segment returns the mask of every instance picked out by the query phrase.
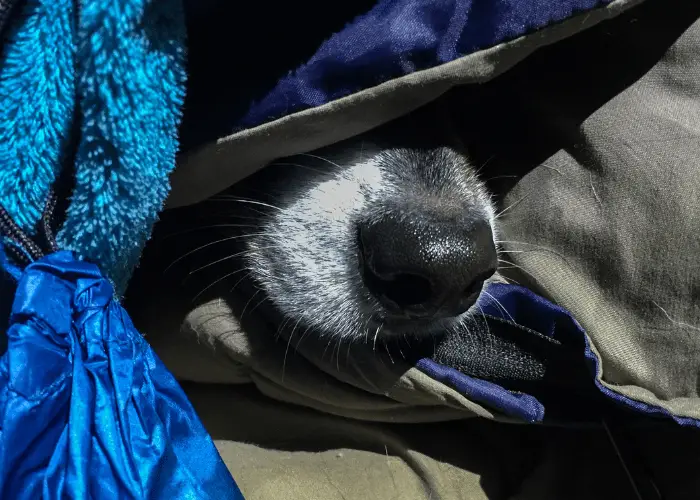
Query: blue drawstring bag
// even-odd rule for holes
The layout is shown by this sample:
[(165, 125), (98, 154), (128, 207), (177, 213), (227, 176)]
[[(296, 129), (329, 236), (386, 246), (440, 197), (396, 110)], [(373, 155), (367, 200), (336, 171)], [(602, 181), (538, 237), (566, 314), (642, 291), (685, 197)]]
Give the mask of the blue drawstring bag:
[(214, 445), (178, 384), (134, 327), (126, 312), (114, 298), (114, 289), (95, 265), (77, 260), (73, 252), (59, 251), (33, 262), (22, 271), (4, 259), (4, 266), (18, 281), (7, 334), (8, 348), (0, 363), (0, 497), (16, 499), (92, 498), (235, 499), (243, 498)]

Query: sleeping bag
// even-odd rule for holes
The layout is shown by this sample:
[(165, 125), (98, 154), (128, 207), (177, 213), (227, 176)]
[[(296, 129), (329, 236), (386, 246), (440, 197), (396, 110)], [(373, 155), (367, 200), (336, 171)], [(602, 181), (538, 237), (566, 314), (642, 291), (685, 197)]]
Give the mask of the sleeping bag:
[[(0, 152), (5, 160), (0, 179), (8, 317), (7, 348), (0, 365), (0, 487), (3, 497), (72, 497), (322, 499), (338, 498), (689, 499), (700, 496), (697, 476), (700, 414), (698, 328), (698, 228), (700, 86), (700, 5), (682, 0), (540, 0), (368, 1), (339, 6), (310, 2), (276, 6), (215, 2), (80, 2), (18, 1), (6, 26), (0, 70)], [(476, 163), (484, 163), (494, 191), (510, 209), (501, 224), (518, 285), (491, 285), (489, 292), (503, 304), (484, 311), (483, 326), (471, 335), (446, 335), (430, 356), (388, 360), (359, 344), (343, 369), (323, 355), (325, 345), (309, 337), (291, 354), (264, 317), (243, 313), (249, 298), (226, 292), (196, 303), (151, 264), (167, 257), (167, 245), (145, 245), (159, 216), (163, 232), (177, 225), (177, 215), (281, 157), (308, 151), (360, 134), (438, 100), (448, 105)], [(18, 452), (35, 442), (32, 454)]]

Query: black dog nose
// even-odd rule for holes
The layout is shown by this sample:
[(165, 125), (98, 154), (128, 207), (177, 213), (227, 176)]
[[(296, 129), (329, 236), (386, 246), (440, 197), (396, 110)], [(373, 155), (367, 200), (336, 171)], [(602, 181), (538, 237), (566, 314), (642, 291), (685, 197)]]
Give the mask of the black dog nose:
[(497, 268), (497, 254), (490, 225), (484, 217), (472, 218), (468, 216), (442, 217), (438, 215), (396, 213), (359, 226), (360, 252), (365, 285), (391, 313), (414, 318), (424, 318), (437, 316), (450, 317), (466, 312), (477, 300), (485, 280), (492, 276)]

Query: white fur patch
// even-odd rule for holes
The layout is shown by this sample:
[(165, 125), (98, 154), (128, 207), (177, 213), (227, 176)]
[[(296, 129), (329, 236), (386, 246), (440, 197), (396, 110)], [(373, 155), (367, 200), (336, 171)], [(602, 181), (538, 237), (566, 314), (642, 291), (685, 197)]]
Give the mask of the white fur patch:
[(371, 340), (381, 330), (383, 334), (392, 334), (381, 323), (381, 307), (365, 287), (358, 266), (357, 223), (390, 199), (403, 199), (413, 194), (450, 200), (480, 212), (495, 228), (495, 211), (488, 193), (464, 158), (451, 150), (445, 149), (424, 158), (436, 165), (421, 165), (421, 156), (408, 150), (391, 150), (377, 153), (348, 165), (332, 164), (334, 168), (315, 175), (304, 174), (303, 186), (293, 185), (297, 178), (291, 178), (289, 189), (279, 200), (278, 209), (267, 215), (258, 236), (248, 238), (247, 266), (258, 285), (286, 318), (288, 325), (304, 332), (311, 328), (317, 335), (353, 340)]

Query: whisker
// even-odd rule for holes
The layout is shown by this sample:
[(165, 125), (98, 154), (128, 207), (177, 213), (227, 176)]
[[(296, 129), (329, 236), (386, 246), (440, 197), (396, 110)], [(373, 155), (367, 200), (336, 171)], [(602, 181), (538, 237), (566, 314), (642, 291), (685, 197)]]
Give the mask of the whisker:
[(249, 270), (249, 272), (239, 279), (229, 291), (229, 294), (232, 294), (234, 291), (239, 285), (241, 283), (246, 279), (252, 274), (252, 271)]
[[(321, 359), (323, 360), (328, 349), (328, 348), (332, 342), (334, 337), (332, 336), (330, 336), (329, 340), (326, 345), (322, 353)], [(332, 356), (331, 359), (332, 361)]]
[(277, 199), (275, 195), (273, 194), (274, 192), (267, 189), (263, 189), (255, 188), (251, 186), (246, 186), (242, 188), (239, 185), (236, 192), (243, 193), (253, 193), (253, 196), (247, 196), (233, 194), (232, 192), (224, 192), (217, 195), (216, 196), (231, 198), (240, 198), (250, 200), (258, 200), (260, 196), (267, 197), (273, 199)]
[(302, 334), (299, 339), (295, 347), (295, 354), (298, 353), (298, 349), (302, 341), (310, 330), (311, 330), (311, 327), (307, 327)]
[(249, 254), (254, 253), (259, 250), (266, 250), (275, 247), (271, 246), (269, 247), (265, 247), (254, 249), (249, 249), (226, 256), (204, 265), (194, 270), (189, 272), (188, 275), (190, 276), (210, 267), (225, 261)]
[(327, 158), (320, 156), (308, 153), (301, 153), (298, 155), (303, 156), (305, 156), (321, 160), (326, 162), (335, 167), (339, 169), (340, 169), (344, 168), (342, 167), (336, 163), (333, 162)]
[(213, 224), (215, 225), (200, 226), (167, 234), (159, 237), (160, 241), (161, 240), (167, 239), (172, 237), (190, 233), (209, 229), (229, 227), (246, 228), (255, 228), (259, 227), (258, 225), (248, 224)]
[(257, 289), (251, 296), (246, 303), (242, 311), (240, 316), (239, 321), (242, 321), (245, 313), (248, 307), (252, 301), (257, 295), (261, 290)]
[(652, 302), (664, 315), (670, 322), (676, 325), (696, 331), (700, 331), (700, 327), (672, 318), (668, 311), (655, 301), (653, 299)]
[(339, 373), (340, 370), (339, 365), (340, 353), (342, 345), (343, 338), (342, 336), (338, 336), (337, 348), (336, 363), (336, 369)]
[(388, 347), (386, 343), (385, 342), (384, 346), (387, 353), (392, 364), (395, 364)]
[(477, 306), (479, 309), (483, 318), (485, 324), (487, 328), (487, 332), (490, 337), (490, 328), (488, 322), (488, 321), (482, 307), (477, 303)]
[(247, 237), (264, 236), (264, 233), (252, 233), (250, 234), (229, 236), (212, 242), (207, 243), (192, 250), (179, 257), (172, 262), (169, 266), (167, 266), (163, 272), (166, 273), (175, 265), (187, 257), (208, 247), (221, 243)]
[(554, 253), (557, 253), (554, 250), (545, 246), (529, 242), (525, 242), (513, 240), (498, 240), (494, 242), (497, 244), (508, 244), (525, 245), (534, 247)]
[(489, 293), (485, 291), (483, 291), (483, 293), (492, 299), (508, 316), (512, 322), (517, 323), (510, 313), (507, 310), (494, 296)]
[[(209, 221), (214, 218), (218, 218), (231, 219), (251, 220), (260, 221), (263, 217), (267, 217), (267, 213), (259, 212), (262, 216), (240, 215), (236, 213), (228, 211), (216, 212), (208, 211), (204, 214), (202, 214), (194, 220), (202, 220)], [(257, 224), (258, 227), (261, 224)]]
[[(245, 210), (257, 214), (256, 216), (247, 216), (239, 215), (235, 213), (214, 214), (219, 217), (227, 217), (233, 219), (250, 219), (258, 221), (269, 216), (269, 214), (261, 210), (256, 209), (246, 205)], [(223, 203), (229, 203), (236, 200), (218, 199), (208, 200), (209, 201)]]
[(322, 174), (327, 174), (329, 173), (306, 165), (288, 162), (276, 162), (269, 165), (270, 166), (289, 166), (296, 167), (307, 170), (317, 173)]
[(513, 203), (503, 210), (496, 215), (495, 218), (497, 219), (499, 218), (508, 211), (520, 204), (523, 201), (530, 195), (528, 194), (527, 194), (517, 201)]
[(530, 245), (536, 246), (538, 245), (529, 242), (525, 242), (514, 240), (497, 240), (494, 242), (498, 244), (509, 243), (517, 244)]
[(478, 175), (482, 172), (482, 171), (496, 156), (497, 155), (493, 154), (477, 169), (476, 168), (475, 174)]
[(196, 302), (198, 298), (208, 290), (217, 284), (231, 276), (236, 274), (247, 269), (243, 268), (226, 274), (217, 279), (210, 284), (198, 293), (195, 296), (192, 300), (192, 302)]
[(295, 331), (302, 319), (302, 316), (300, 315), (297, 321), (292, 329), (290, 334), (288, 340), (283, 360), (282, 373), (282, 382), (284, 382), (285, 372), (286, 374), (286, 366), (287, 358), (292, 339)]
[[(513, 279), (508, 277), (501, 274), (500, 277), (507, 281), (506, 282), (520, 286), (522, 286), (519, 282)], [(504, 268), (507, 269), (509, 268)]]
[(282, 332), (286, 326), (292, 318), (288, 316), (280, 323), (280, 324), (277, 329), (276, 335), (275, 336), (275, 340), (279, 342)]
[(250, 310), (249, 314), (251, 314), (261, 305), (268, 300), (270, 300), (270, 297), (266, 295), (264, 295), (262, 300), (261, 300)]
[(376, 352), (376, 345), (378, 336), (381, 330), (383, 325), (381, 323), (377, 328), (374, 335), (373, 344), (373, 352), (377, 353)]
[(503, 267), (503, 269), (517, 269), (521, 271), (527, 275), (531, 278), (536, 282), (538, 281), (536, 277), (527, 270), (521, 266), (518, 265), (510, 261), (508, 261), (501, 259), (497, 259), (501, 263), (507, 264), (512, 267)]
[(368, 315), (363, 328), (362, 327), (362, 331), (364, 334), (364, 342), (366, 345), (369, 341), (369, 333), (368, 326), (369, 328), (369, 323), (371, 320), (371, 316)]
[[(531, 243), (512, 241), (497, 241), (496, 244), (507, 243), (515, 244), (528, 245), (540, 249), (544, 253), (550, 253), (557, 256), (563, 261), (570, 267), (571, 267), (565, 256), (559, 252), (553, 249), (544, 246)], [(499, 253), (518, 253), (518, 251), (515, 251), (499, 249)], [(521, 251), (522, 253), (535, 252), (530, 250), (531, 251)]]
[[(404, 360), (406, 360), (406, 358), (400, 346), (400, 343), (398, 343), (397, 346), (398, 350)], [(405, 339), (405, 335), (403, 338)]]
[(220, 195), (207, 199), (210, 201), (226, 201), (235, 202), (260, 206), (277, 210), (282, 211), (283, 209), (274, 205), (259, 201), (255, 200), (250, 200), (242, 198), (224, 195)]

